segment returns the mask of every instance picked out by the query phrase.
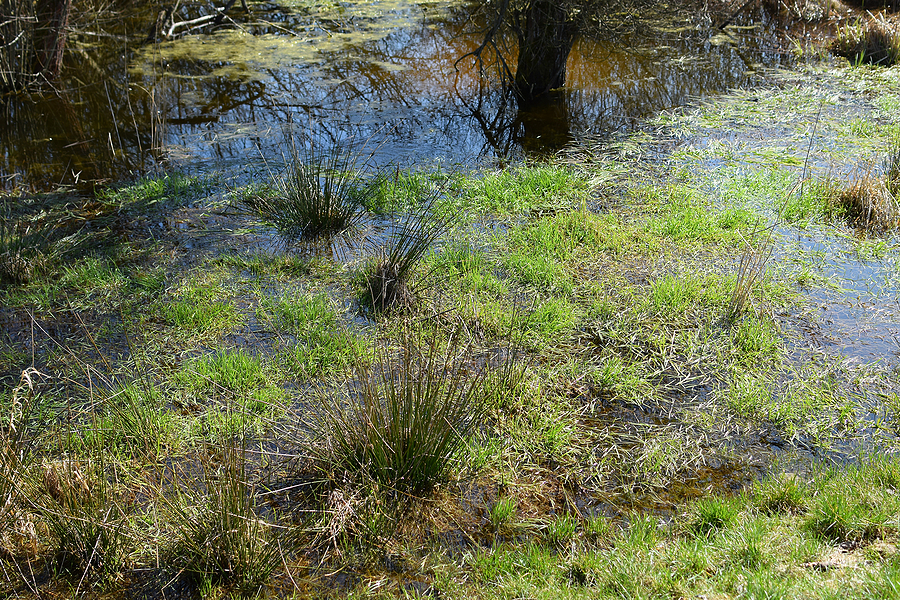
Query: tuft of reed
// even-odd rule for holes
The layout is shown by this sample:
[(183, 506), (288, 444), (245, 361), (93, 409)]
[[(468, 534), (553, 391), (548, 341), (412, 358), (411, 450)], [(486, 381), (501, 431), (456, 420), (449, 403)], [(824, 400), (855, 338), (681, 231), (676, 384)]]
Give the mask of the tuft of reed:
[(53, 540), (53, 560), (57, 569), (78, 579), (79, 590), (87, 581), (108, 585), (116, 581), (124, 571), (131, 542), (127, 531), (128, 514), (116, 500), (101, 463), (84, 462), (66, 458), (52, 461), (44, 461), (36, 509), (49, 531)]
[(561, 549), (566, 547), (575, 537), (578, 527), (579, 522), (574, 516), (563, 513), (555, 516), (548, 522), (544, 531), (544, 536), (550, 544)]
[(713, 496), (698, 499), (690, 509), (690, 515), (687, 525), (687, 530), (695, 537), (706, 539), (710, 538), (720, 531), (726, 529), (736, 521), (740, 510), (738, 502), (733, 499)]
[(888, 22), (883, 14), (864, 21), (860, 19), (853, 23), (839, 27), (831, 47), (832, 52), (848, 59), (854, 64), (868, 63), (883, 66), (891, 66), (900, 60), (900, 28)]
[(284, 171), (275, 177), (274, 192), (238, 197), (237, 202), (287, 237), (309, 240), (339, 233), (358, 223), (369, 196), (375, 194), (382, 178), (377, 175), (365, 183), (362, 172), (366, 162), (354, 148), (336, 142), (324, 149), (311, 140), (298, 142), (291, 138), (288, 165)]
[(380, 255), (365, 282), (366, 289), (363, 301), (373, 312), (379, 313), (411, 307), (415, 301), (415, 294), (411, 286), (413, 275), (418, 264), (435, 242), (449, 230), (455, 217), (454, 213), (437, 211), (435, 204), (440, 190), (415, 211), (404, 217), (393, 222), (387, 243), (379, 250)]
[(809, 501), (807, 494), (806, 484), (797, 477), (782, 474), (770, 477), (760, 482), (755, 489), (752, 496), (755, 505), (766, 515), (783, 514), (799, 514), (804, 512)]
[[(726, 313), (726, 319), (731, 322), (737, 319), (743, 312), (752, 290), (763, 277), (765, 272), (767, 263), (773, 252), (773, 247), (770, 227), (762, 228), (757, 224), (756, 228), (751, 232), (748, 239), (744, 239), (744, 248), (738, 268), (734, 286)], [(756, 241), (757, 236), (766, 235), (760, 242)]]
[(275, 570), (284, 563), (284, 551), (293, 547), (291, 530), (279, 529), (259, 516), (255, 506), (253, 486), (248, 482), (243, 449), (232, 444), (226, 444), (221, 467), (215, 472), (207, 470), (205, 480), (207, 491), (206, 497), (183, 497), (171, 503), (175, 532), (175, 541), (170, 550), (170, 563), (195, 582), (220, 585), (242, 596), (254, 596), (270, 581)]
[(320, 413), (310, 424), (315, 438), (309, 451), (325, 472), (335, 479), (377, 483), (392, 489), (424, 491), (443, 479), (466, 439), (481, 423), (486, 408), (480, 388), (483, 370), (475, 371), (453, 363), (459, 349), (453, 340), (444, 347), (435, 341), (425, 349), (406, 338), (399, 360), (393, 360), (385, 349), (381, 351), (374, 362), (359, 364), (354, 380), (348, 382), (346, 395), (342, 397), (327, 396)]
[(518, 507), (518, 503), (516, 499), (512, 497), (501, 497), (488, 509), (488, 517), (491, 527), (494, 532), (499, 532), (505, 527), (515, 518)]

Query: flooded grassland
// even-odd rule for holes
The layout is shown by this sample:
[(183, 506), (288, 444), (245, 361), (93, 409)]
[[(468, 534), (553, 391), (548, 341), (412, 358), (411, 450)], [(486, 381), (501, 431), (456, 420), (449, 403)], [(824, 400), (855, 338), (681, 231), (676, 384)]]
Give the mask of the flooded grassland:
[[(882, 192), (896, 195), (900, 71), (826, 63), (767, 75), (761, 85), (660, 114), (633, 130), (593, 144), (587, 138), (547, 160), (469, 172), (436, 167), (391, 168), (334, 196), (347, 215), (287, 220), (325, 193), (319, 182), (340, 183), (353, 158), (322, 171), (262, 169), (254, 175), (209, 169), (202, 175), (169, 173), (90, 195), (46, 194), (4, 204), (0, 300), (0, 590), (12, 597), (428, 596), (467, 597), (891, 597), (900, 582), (897, 437), (900, 414), (900, 272), (896, 209)], [(301, 164), (315, 165), (313, 150), (300, 149)]]

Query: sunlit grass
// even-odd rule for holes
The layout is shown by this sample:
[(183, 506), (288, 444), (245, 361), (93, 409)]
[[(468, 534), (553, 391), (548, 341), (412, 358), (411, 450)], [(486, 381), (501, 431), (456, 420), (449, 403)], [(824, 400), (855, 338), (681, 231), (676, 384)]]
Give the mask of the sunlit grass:
[(267, 382), (261, 362), (256, 358), (242, 351), (222, 351), (190, 361), (176, 376), (176, 381), (194, 393), (207, 392), (213, 395), (244, 395)]
[(106, 205), (108, 210), (125, 211), (143, 211), (164, 209), (176, 205), (184, 204), (208, 192), (212, 183), (208, 178), (187, 176), (179, 173), (170, 173), (160, 177), (146, 177), (125, 186), (104, 188), (97, 191), (95, 195), (98, 201)]
[[(897, 461), (853, 454), (859, 448), (893, 448), (898, 408), (891, 367), (838, 358), (830, 295), (847, 295), (827, 247), (836, 237), (845, 261), (867, 260), (866, 269), (893, 265), (896, 252), (891, 236), (850, 239), (827, 187), (822, 166), (852, 146), (829, 138), (835, 130), (879, 150), (890, 128), (855, 111), (844, 123), (825, 123), (832, 100), (827, 101), (813, 147), (810, 173), (801, 173), (812, 120), (781, 118), (784, 104), (801, 104), (814, 118), (822, 100), (788, 90), (757, 89), (724, 108), (664, 117), (679, 131), (726, 122), (739, 133), (701, 145), (687, 138), (662, 161), (633, 160), (650, 134), (643, 131), (607, 148), (632, 176), (613, 181), (559, 166), (534, 164), (470, 176), (396, 171), (360, 209), (381, 225), (389, 214), (398, 228), (423, 215), (456, 219), (439, 237), (395, 235), (392, 243), (413, 240), (408, 284), (416, 299), (394, 313), (372, 314), (361, 296), (376, 297), (365, 278), (387, 254), (363, 240), (344, 257), (262, 240), (258, 230), (247, 245), (246, 214), (221, 213), (240, 227), (213, 232), (227, 241), (215, 258), (196, 257), (168, 238), (155, 240), (141, 260), (98, 251), (5, 286), (0, 332), (0, 452), (0, 595), (122, 594), (151, 580), (203, 597), (295, 595), (598, 598), (886, 597), (897, 584)], [(20, 455), (14, 393), (16, 369), (33, 361), (49, 374), (39, 391), (48, 402)], [(774, 251), (757, 278), (742, 276), (738, 254), (764, 248), (749, 236), (772, 224)], [(47, 492), (37, 455), (69, 478), (80, 499), (64, 507)], [(87, 487), (109, 484), (98, 511), (89, 506), (77, 473)], [(149, 189), (134, 193), (168, 208), (187, 200)], [(744, 124), (792, 137), (759, 144)], [(425, 213), (421, 197), (450, 182)], [(738, 290), (746, 295), (739, 310), (730, 309)], [(101, 533), (122, 531), (119, 547)], [(892, 107), (894, 93), (872, 105)], [(238, 195), (273, 195), (258, 187)], [(892, 182), (890, 156), (882, 170)]]
[(562, 165), (535, 164), (486, 173), (479, 179), (462, 179), (459, 183), (461, 195), (457, 202), (458, 210), (473, 211), (484, 213), (507, 214), (563, 208), (570, 208), (584, 198), (589, 186), (587, 178)]
[(192, 336), (213, 336), (220, 335), (236, 326), (243, 319), (229, 299), (221, 277), (216, 273), (208, 273), (188, 278), (168, 301), (160, 304), (160, 310), (166, 322), (180, 332)]
[(350, 331), (347, 325), (340, 321), (329, 299), (323, 293), (314, 296), (295, 294), (275, 299), (266, 297), (261, 300), (257, 312), (260, 319), (271, 324), (274, 328), (286, 331), (292, 336), (290, 340), (286, 338), (278, 358), (289, 371), (304, 378), (314, 377), (352, 366), (356, 362), (365, 360), (370, 353), (362, 339)]

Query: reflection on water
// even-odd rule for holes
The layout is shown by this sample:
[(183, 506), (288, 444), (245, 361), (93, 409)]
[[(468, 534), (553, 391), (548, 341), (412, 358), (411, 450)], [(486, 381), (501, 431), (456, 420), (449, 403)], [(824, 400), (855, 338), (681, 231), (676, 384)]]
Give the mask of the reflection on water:
[[(404, 163), (438, 160), (456, 162), (512, 157), (554, 150), (584, 134), (597, 135), (632, 127), (639, 119), (719, 90), (746, 84), (755, 68), (779, 65), (784, 55), (758, 47), (761, 29), (729, 40), (695, 16), (667, 16), (662, 23), (645, 22), (640, 31), (607, 40), (577, 42), (569, 61), (569, 85), (538, 105), (520, 111), (497, 92), (483, 93), (471, 61), (456, 61), (479, 42), (469, 9), (457, 2), (355, 1), (324, 9), (304, 1), (252, 4), (254, 15), (238, 28), (144, 47), (117, 37), (87, 46), (83, 37), (68, 55), (66, 76), (59, 93), (7, 98), (2, 108), (6, 125), (1, 134), (0, 175), (3, 187), (22, 185), (39, 187), (126, 178), (156, 164), (163, 156), (176, 165), (250, 161), (255, 157), (276, 155), (283, 122), (313, 124), (316, 134), (334, 140), (375, 140), (383, 159)], [(134, 14), (129, 31), (146, 31), (137, 23), (150, 17)], [(761, 21), (761, 15), (747, 15), (745, 25)]]

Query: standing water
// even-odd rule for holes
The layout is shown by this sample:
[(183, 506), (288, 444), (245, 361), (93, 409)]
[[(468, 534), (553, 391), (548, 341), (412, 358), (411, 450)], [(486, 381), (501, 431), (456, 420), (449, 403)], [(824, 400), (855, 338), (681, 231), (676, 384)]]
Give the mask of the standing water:
[[(233, 10), (226, 25), (163, 42), (147, 39), (156, 11), (129, 7), (128, 19), (118, 14), (74, 26), (63, 74), (53, 91), (3, 98), (5, 126), (0, 129), (0, 186), (42, 188), (126, 179), (163, 164), (176, 169), (232, 167), (279, 155), (286, 123), (309, 128), (325, 139), (350, 139), (377, 145), (380, 158), (402, 164), (436, 160), (454, 163), (513, 158), (555, 150), (585, 134), (595, 137), (634, 126), (642, 118), (722, 90), (748, 84), (758, 68), (778, 66), (787, 56), (758, 40), (771, 39), (766, 18), (746, 14), (741, 28), (718, 29), (708, 17), (657, 6), (654, 14), (610, 14), (606, 33), (579, 40), (569, 58), (567, 87), (543, 105), (522, 112), (504, 101), (496, 84), (480, 85), (472, 58), (459, 60), (479, 44), (485, 24), (472, 4), (448, 1), (356, 0), (326, 4), (291, 0), (279, 3), (251, 2), (249, 14)], [(188, 3), (175, 18), (187, 20), (205, 9)]]

